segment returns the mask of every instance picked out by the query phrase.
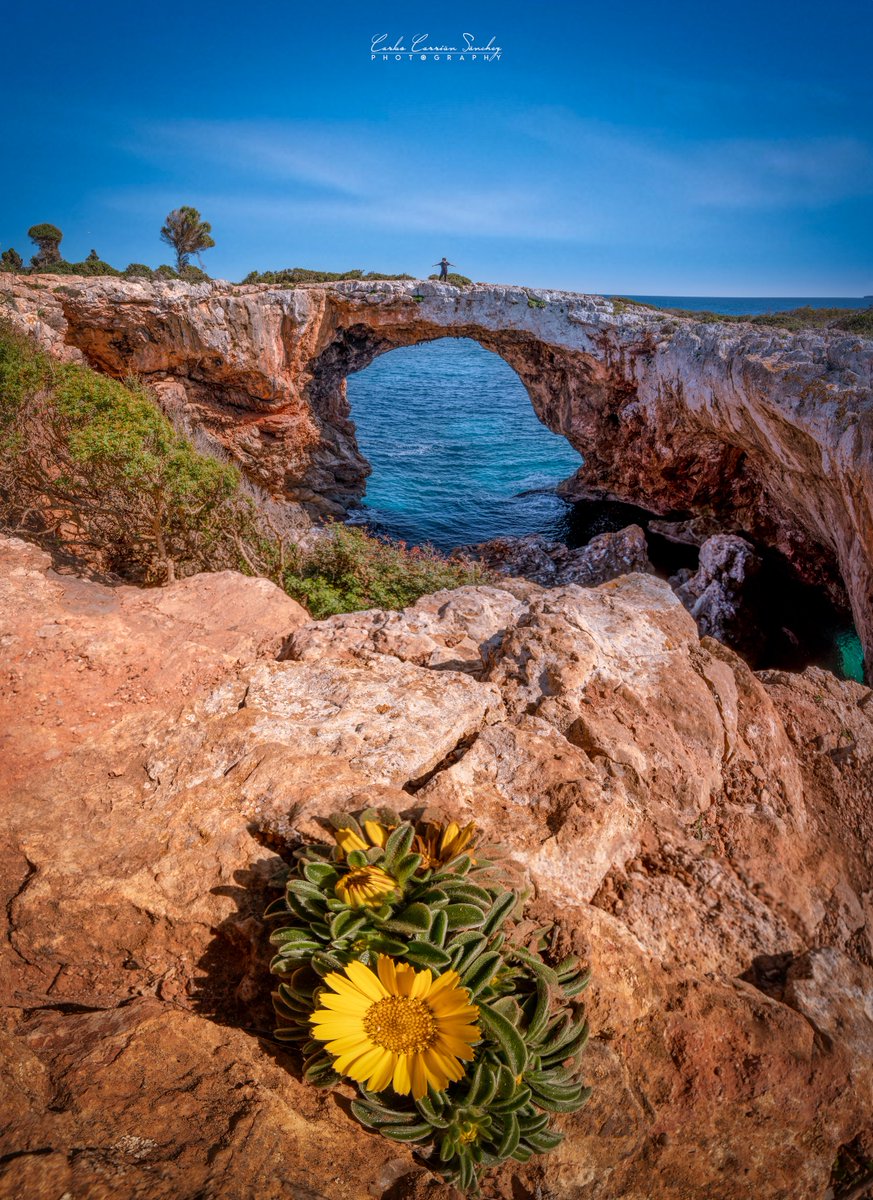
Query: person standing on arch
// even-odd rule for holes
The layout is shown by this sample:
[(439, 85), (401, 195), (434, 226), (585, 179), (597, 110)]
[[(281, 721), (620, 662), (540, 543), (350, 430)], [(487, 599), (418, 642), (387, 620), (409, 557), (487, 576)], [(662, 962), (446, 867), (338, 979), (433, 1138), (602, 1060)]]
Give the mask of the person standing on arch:
[(433, 265), (440, 267), (440, 273), (439, 277), (440, 281), (446, 281), (448, 277), (448, 271), (449, 267), (456, 265), (449, 262), (449, 260), (444, 256), (439, 263)]

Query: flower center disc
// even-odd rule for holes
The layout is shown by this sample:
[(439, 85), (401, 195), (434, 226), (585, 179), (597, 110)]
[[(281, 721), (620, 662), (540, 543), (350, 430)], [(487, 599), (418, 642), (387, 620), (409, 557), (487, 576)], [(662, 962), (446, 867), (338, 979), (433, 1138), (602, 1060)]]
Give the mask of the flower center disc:
[(375, 1044), (394, 1053), (422, 1052), (432, 1044), (436, 1035), (436, 1024), (430, 1008), (422, 999), (407, 997), (389, 996), (373, 1004), (365, 1014), (363, 1022), (366, 1033)]

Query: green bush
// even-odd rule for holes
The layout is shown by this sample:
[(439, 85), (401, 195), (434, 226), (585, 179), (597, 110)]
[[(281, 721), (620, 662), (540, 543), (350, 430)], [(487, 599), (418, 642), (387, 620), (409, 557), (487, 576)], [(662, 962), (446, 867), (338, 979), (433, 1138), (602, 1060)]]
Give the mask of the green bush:
[(661, 308), (623, 297), (611, 297), (614, 313), (618, 315), (632, 307), (668, 314), (702, 323), (715, 324), (749, 324), (794, 332), (831, 329), (868, 335), (873, 334), (873, 306), (862, 310), (842, 308), (815, 308), (811, 306), (801, 306), (795, 309), (771, 313), (753, 314), (723, 314), (705, 310), (698, 311), (675, 308)]
[(239, 476), (233, 468), (197, 453), (172, 427), (142, 387), (106, 378), (83, 366), (54, 362), (25, 338), (0, 326), (0, 521), (6, 527), (63, 550), (96, 568), (139, 583), (159, 583), (199, 570), (242, 565), (240, 542), (258, 542), (259, 535), (252, 504), (239, 491)]
[(315, 618), (321, 618), (339, 613), (374, 608), (399, 609), (415, 602), (420, 596), (441, 590), (490, 581), (491, 575), (481, 565), (462, 559), (447, 559), (431, 548), (407, 548), (404, 544), (374, 538), (359, 528), (335, 523), (305, 554), (298, 554), (281, 581), (286, 591), (305, 605)]
[(153, 269), (146, 265), (141, 263), (130, 263), (122, 273), (125, 278), (137, 278), (152, 279), (156, 276)]
[(32, 268), (35, 273), (47, 273), (59, 275), (92, 276), (118, 276), (122, 273), (102, 260), (89, 258), (80, 262), (61, 261)]
[(864, 336), (873, 337), (873, 306), (862, 310), (855, 310), (847, 315), (842, 316), (834, 322), (834, 328), (860, 334)]
[(187, 282), (196, 283), (210, 281), (210, 277), (202, 268), (189, 263), (178, 277)]
[(449, 272), (447, 278), (443, 281), (438, 274), (432, 274), (427, 277), (431, 280), (441, 281), (458, 287), (463, 287), (472, 286), (472, 279), (457, 273)]
[(24, 264), (21, 256), (15, 249), (10, 247), (3, 251), (0, 255), (0, 270), (15, 273), (22, 271)]
[(375, 272), (364, 273), (359, 269), (342, 272), (328, 272), (296, 267), (277, 271), (251, 272), (241, 281), (245, 284), (263, 283), (285, 287), (290, 287), (300, 284), (334, 282), (349, 280), (380, 281), (391, 280), (409, 280), (414, 278), (407, 274), (383, 274)]
[(167, 279), (180, 279), (179, 275), (173, 267), (166, 264), (163, 264), (154, 271), (154, 278)]

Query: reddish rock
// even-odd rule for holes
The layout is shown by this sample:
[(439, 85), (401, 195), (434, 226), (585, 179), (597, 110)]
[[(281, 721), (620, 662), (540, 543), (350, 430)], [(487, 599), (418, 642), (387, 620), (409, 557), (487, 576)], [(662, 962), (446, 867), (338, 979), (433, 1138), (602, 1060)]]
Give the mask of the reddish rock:
[(470, 588), (423, 599), (400, 614), (362, 613), (303, 624), (303, 613), (271, 585), (229, 574), (196, 577), (157, 592), (113, 589), (55, 574), (43, 553), (11, 539), (3, 543), (2, 639), (6, 667), (3, 811), (7, 938), (1, 945), (4, 1037), (0, 1193), (43, 1200), (70, 1196), (195, 1200), (196, 1196), (449, 1199), (450, 1192), (402, 1147), (365, 1132), (349, 1117), (343, 1090), (326, 1096), (300, 1084), (297, 1061), (258, 1036), (271, 1025), (263, 909), (285, 836), (309, 830), (332, 808), (376, 802), (474, 820), (502, 842), (532, 888), (531, 916), (559, 922), (561, 945), (580, 951), (595, 973), (588, 1000), (593, 1035), (585, 1070), (595, 1089), (590, 1105), (562, 1122), (569, 1137), (553, 1156), (500, 1170), (485, 1193), (504, 1200), (543, 1194), (560, 1200), (691, 1197), (821, 1200), (839, 1147), (873, 1132), (871, 818), (873, 692), (818, 671), (754, 674), (731, 652), (698, 631), (667, 585), (648, 575), (630, 575), (598, 588)]

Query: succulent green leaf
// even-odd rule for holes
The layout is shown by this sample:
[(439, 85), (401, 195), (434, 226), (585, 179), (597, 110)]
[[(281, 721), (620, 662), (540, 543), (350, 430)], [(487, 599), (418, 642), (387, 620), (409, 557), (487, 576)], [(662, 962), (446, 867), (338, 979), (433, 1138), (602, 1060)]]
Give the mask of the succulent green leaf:
[(447, 916), (448, 930), (463, 929), (482, 925), (485, 920), (485, 914), (483, 910), (471, 904), (450, 904), (443, 910)]
[(462, 984), (469, 989), (471, 996), (475, 996), (489, 983), (500, 966), (502, 962), (501, 956), (496, 953), (486, 953), (479, 956), (472, 965), (461, 977)]
[(386, 870), (391, 871), (396, 863), (409, 854), (415, 834), (414, 827), (409, 822), (405, 822), (396, 827), (387, 840), (384, 849), (384, 865)]
[(432, 1138), (434, 1134), (434, 1128), (428, 1123), (421, 1123), (413, 1125), (383, 1125), (379, 1131), (385, 1136), (393, 1140), (401, 1142), (417, 1142)]
[(498, 1045), (509, 1069), (513, 1076), (518, 1076), (523, 1072), (527, 1063), (527, 1051), (522, 1037), (512, 1024), (501, 1014), (488, 1005), (482, 1004), (479, 1009), (479, 1017), (480, 1023)]
[(506, 1118), (504, 1124), (504, 1133), (497, 1150), (498, 1158), (510, 1157), (518, 1145), (520, 1140), (520, 1129), (518, 1121), (514, 1113), (510, 1113)]
[(449, 955), (441, 949), (419, 939), (411, 940), (404, 950), (404, 956), (409, 962), (422, 967), (432, 967), (443, 969), (451, 964)]
[(511, 914), (517, 904), (518, 898), (517, 893), (510, 891), (506, 891), (494, 902), (483, 927), (483, 932), (489, 934), (496, 931)]

